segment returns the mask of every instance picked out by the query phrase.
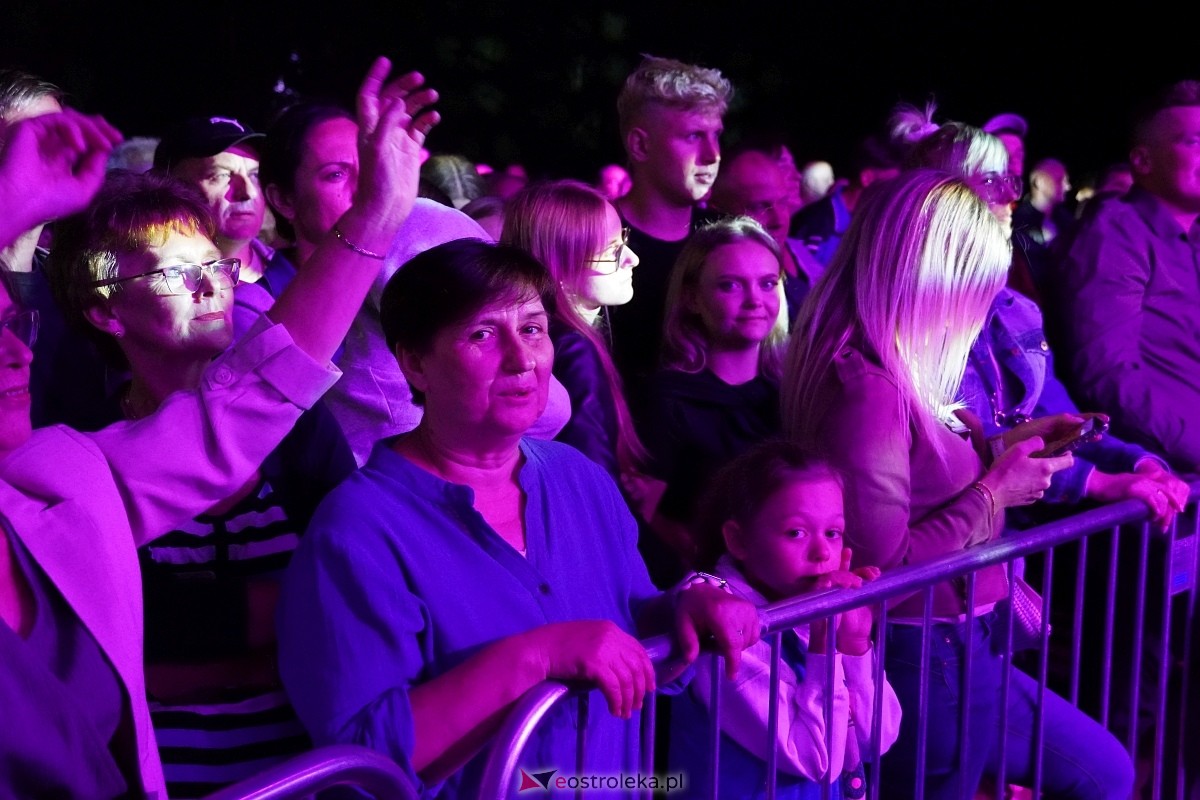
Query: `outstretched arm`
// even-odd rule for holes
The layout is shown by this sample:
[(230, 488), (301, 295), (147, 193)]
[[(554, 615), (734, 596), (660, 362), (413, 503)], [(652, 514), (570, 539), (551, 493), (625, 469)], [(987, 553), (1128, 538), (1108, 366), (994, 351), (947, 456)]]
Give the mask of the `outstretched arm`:
[(382, 257), (413, 207), (418, 183), (421, 145), (440, 116), (428, 107), (438, 99), (435, 90), (424, 88), (422, 75), (413, 72), (386, 83), (392, 64), (384, 57), (373, 63), (359, 91), (358, 106), (360, 178), (353, 202), (268, 313), (269, 318), (287, 327), (297, 345), (319, 362), (331, 358), (350, 326), (383, 263)]

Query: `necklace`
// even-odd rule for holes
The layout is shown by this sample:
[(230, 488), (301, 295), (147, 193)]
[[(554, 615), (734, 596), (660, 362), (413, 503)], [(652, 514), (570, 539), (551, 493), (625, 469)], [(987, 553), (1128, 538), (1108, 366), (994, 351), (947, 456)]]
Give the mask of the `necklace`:
[(155, 409), (144, 411), (139, 408), (140, 404), (136, 403), (133, 399), (133, 389), (132, 384), (122, 393), (120, 400), (120, 406), (122, 413), (126, 420), (131, 421), (136, 421), (144, 418), (150, 415)]

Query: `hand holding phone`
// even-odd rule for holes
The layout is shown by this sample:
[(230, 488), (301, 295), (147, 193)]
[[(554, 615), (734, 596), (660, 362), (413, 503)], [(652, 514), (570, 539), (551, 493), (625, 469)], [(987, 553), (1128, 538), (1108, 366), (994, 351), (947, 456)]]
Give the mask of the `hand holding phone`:
[(1108, 429), (1109, 425), (1106, 417), (1098, 414), (1086, 414), (1083, 422), (1076, 428), (1068, 434), (1047, 444), (1044, 448), (1032, 454), (1033, 457), (1042, 458), (1057, 457), (1074, 451), (1083, 445), (1099, 440)]

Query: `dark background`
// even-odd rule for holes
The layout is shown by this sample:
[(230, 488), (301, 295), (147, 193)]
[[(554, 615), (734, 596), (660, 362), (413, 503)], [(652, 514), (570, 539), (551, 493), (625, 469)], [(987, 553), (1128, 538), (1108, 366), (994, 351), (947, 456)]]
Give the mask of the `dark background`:
[(719, 67), (739, 91), (726, 123), (729, 142), (753, 128), (773, 128), (785, 134), (799, 159), (824, 158), (839, 166), (859, 136), (882, 125), (893, 103), (938, 98), (939, 117), (979, 124), (997, 112), (1020, 112), (1030, 122), (1027, 165), (1046, 154), (1064, 159), (1076, 180), (1125, 155), (1128, 112), (1136, 97), (1171, 80), (1200, 76), (1200, 29), (1188, 4), (1133, 3), (843, 2), (732, 0), (723, 3), (634, 1), (484, 3), (474, 0), (309, 3), (199, 2), (188, 3), (4, 2), (0, 22), (0, 63), (24, 68), (63, 86), (77, 107), (106, 115), (128, 135), (154, 135), (170, 120), (189, 113), (233, 115), (261, 129), (285, 97), (274, 92), (278, 80), (291, 90), (352, 102), (354, 87), (374, 54), (388, 54), (404, 69), (419, 68), (442, 94), (443, 121), (429, 147), (497, 165), (520, 161), (533, 175), (589, 177), (600, 164), (622, 159), (615, 123), (615, 100), (621, 81), (645, 52)]

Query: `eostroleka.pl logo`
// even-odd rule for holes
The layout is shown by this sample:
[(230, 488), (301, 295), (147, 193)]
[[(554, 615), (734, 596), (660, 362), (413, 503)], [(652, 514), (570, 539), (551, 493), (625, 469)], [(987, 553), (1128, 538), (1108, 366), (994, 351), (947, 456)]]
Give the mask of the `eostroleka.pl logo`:
[(577, 775), (560, 775), (558, 769), (531, 772), (521, 769), (518, 792), (562, 790), (638, 790), (645, 789), (669, 793), (683, 789), (685, 785), (683, 773), (662, 775), (646, 775), (641, 773), (608, 775), (597, 774)]

